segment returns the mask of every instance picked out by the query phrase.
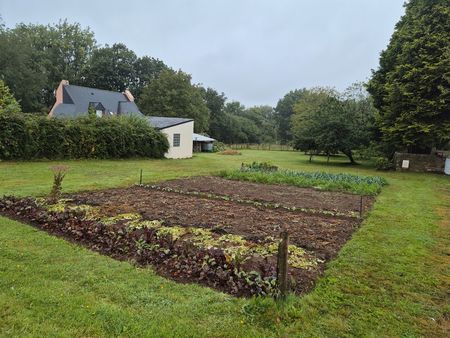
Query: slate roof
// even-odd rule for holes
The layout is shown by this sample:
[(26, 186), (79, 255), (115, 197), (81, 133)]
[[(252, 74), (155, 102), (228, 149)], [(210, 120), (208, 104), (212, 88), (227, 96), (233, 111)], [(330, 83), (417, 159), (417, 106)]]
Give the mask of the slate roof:
[(193, 119), (173, 117), (146, 116), (141, 113), (134, 101), (129, 101), (123, 93), (74, 85), (63, 85), (63, 103), (57, 103), (52, 112), (52, 117), (71, 118), (77, 118), (88, 114), (88, 109), (91, 105), (95, 109), (103, 110), (107, 113), (111, 113), (120, 115), (145, 117), (152, 126), (157, 129), (163, 129), (175, 126), (181, 124), (193, 121)]
[(66, 117), (73, 118), (88, 114), (87, 113), (89, 106), (98, 107), (103, 107), (106, 113), (116, 113), (124, 115), (142, 115), (135, 103), (128, 100), (126, 96), (123, 93), (74, 85), (63, 85), (63, 103), (58, 104), (53, 111), (53, 117)]
[(171, 127), (185, 123), (193, 121), (193, 119), (184, 118), (172, 117), (165, 117), (149, 116), (147, 118), (150, 124), (157, 129), (163, 129)]

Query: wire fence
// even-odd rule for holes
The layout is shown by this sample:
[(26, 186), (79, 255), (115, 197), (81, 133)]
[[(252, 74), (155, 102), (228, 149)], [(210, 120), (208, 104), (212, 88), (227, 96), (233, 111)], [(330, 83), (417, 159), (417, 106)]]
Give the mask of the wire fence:
[(236, 150), (246, 150), (244, 149), (253, 150), (264, 150), (285, 151), (294, 151), (294, 149), (291, 145), (275, 144), (256, 144), (244, 143), (242, 144), (232, 144), (226, 145), (230, 148)]

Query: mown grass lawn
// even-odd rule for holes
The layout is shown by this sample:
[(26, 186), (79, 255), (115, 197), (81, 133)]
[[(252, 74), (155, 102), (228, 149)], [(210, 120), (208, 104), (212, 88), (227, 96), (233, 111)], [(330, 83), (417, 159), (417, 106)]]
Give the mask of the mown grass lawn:
[[(278, 336), (331, 337), (354, 336), (409, 336), (448, 337), (450, 307), (448, 301), (450, 254), (450, 178), (441, 175), (400, 173), (381, 173), (388, 181), (362, 227), (344, 247), (337, 259), (329, 264), (327, 271), (313, 292), (302, 298), (291, 296), (284, 305), (278, 305), (269, 299), (237, 299), (197, 285), (180, 285), (155, 275), (150, 268), (138, 268), (127, 262), (120, 262), (97, 254), (17, 222), (0, 217), (0, 336), (62, 337), (67, 336), (150, 336), (159, 337), (182, 336), (195, 337)], [(206, 174), (219, 170), (238, 167), (242, 162), (269, 160), (283, 168), (312, 171), (347, 172), (368, 175), (381, 175), (368, 165), (348, 166), (343, 158), (334, 159), (330, 165), (318, 157), (311, 165), (307, 157), (295, 152), (261, 151), (249, 150), (238, 156), (202, 154), (188, 160), (142, 160), (34, 162), (0, 162), (0, 194), (43, 195), (49, 191), (52, 178), (48, 166), (63, 162), (71, 168), (64, 182), (64, 191), (73, 191), (130, 185), (138, 182), (140, 168), (144, 173), (144, 183), (183, 176)]]

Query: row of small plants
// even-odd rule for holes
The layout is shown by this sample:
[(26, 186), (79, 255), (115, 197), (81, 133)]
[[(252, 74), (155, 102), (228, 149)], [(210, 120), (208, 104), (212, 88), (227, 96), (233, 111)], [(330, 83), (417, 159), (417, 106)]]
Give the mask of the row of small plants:
[(277, 168), (276, 170), (269, 170), (265, 168), (265, 164), (258, 165), (257, 162), (252, 164), (242, 164), (241, 169), (224, 171), (219, 172), (218, 176), (228, 179), (246, 181), (269, 184), (281, 184), (292, 185), (302, 187), (312, 187), (325, 190), (341, 191), (364, 195), (375, 195), (379, 193), (381, 188), (388, 183), (383, 177), (377, 176), (364, 176), (345, 173), (340, 173), (336, 174), (323, 172), (307, 172), (290, 170)]
[[(277, 250), (278, 240), (268, 237), (258, 243), (251, 242), (238, 235), (216, 233), (209, 229), (174, 226), (166, 226), (162, 220), (145, 220), (138, 214), (120, 214), (113, 217), (102, 216), (99, 208), (88, 205), (74, 205), (72, 200), (62, 199), (50, 202), (45, 199), (5, 197), (0, 200), (0, 212), (7, 216), (17, 217), (50, 232), (64, 236), (88, 246), (93, 249), (109, 255), (132, 259), (143, 265), (150, 264), (176, 279), (199, 282), (238, 296), (265, 295), (277, 296), (276, 269), (272, 259)], [(290, 256), (289, 263), (291, 267), (302, 269), (314, 269), (320, 261), (301, 248), (291, 245), (289, 249)], [(255, 257), (263, 258), (259, 264), (257, 271), (247, 270), (244, 266)]]
[(239, 203), (248, 204), (257, 207), (261, 207), (279, 209), (279, 208), (291, 211), (294, 211), (312, 214), (317, 214), (337, 217), (341, 216), (346, 217), (358, 217), (358, 213), (353, 211), (341, 212), (334, 210), (328, 210), (308, 208), (298, 207), (293, 206), (291, 207), (276, 203), (267, 202), (243, 199), (238, 198), (234, 198), (228, 195), (221, 195), (212, 193), (208, 193), (199, 191), (189, 191), (168, 187), (164, 187), (156, 185), (141, 185), (142, 187), (166, 192), (171, 192), (180, 194), (219, 200), (230, 201)]
[(241, 165), (241, 169), (244, 170), (251, 170), (267, 172), (271, 172), (278, 171), (278, 166), (274, 165), (270, 162), (257, 162), (255, 161), (251, 163), (242, 163)]

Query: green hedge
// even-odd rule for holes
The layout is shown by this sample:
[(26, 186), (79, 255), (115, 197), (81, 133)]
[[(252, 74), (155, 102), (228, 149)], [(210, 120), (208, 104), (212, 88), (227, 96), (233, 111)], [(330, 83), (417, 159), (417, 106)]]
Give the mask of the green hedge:
[(0, 159), (8, 160), (19, 159), (63, 159), (96, 158), (104, 159), (111, 158), (122, 158), (139, 157), (162, 158), (169, 146), (165, 135), (151, 127), (146, 120), (138, 118), (118, 117), (104, 119), (92, 117), (86, 117), (75, 119), (50, 119), (46, 117), (17, 114), (8, 115), (0, 114)]

